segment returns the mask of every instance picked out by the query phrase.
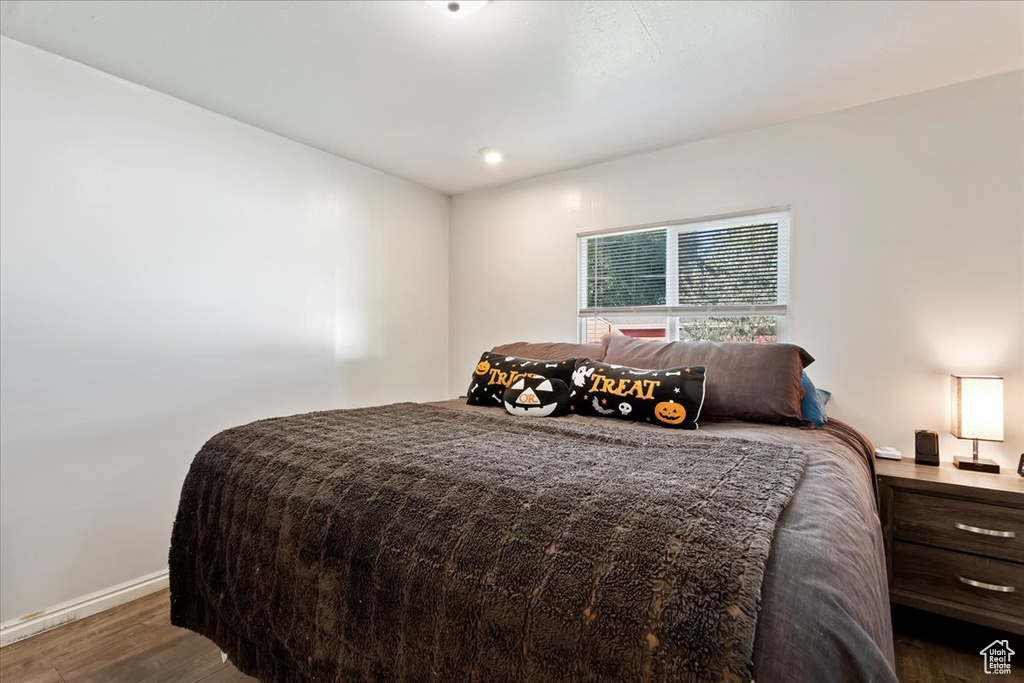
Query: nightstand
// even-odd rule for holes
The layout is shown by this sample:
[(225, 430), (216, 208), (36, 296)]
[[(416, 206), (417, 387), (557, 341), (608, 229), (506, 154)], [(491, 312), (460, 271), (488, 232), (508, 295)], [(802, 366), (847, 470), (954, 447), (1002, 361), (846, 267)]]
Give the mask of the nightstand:
[(999, 474), (963, 471), (946, 462), (937, 467), (915, 464), (913, 460), (891, 461), (875, 459), (879, 508), (884, 535), (891, 603), (905, 605), (1024, 635), (1024, 479), (1009, 467)]

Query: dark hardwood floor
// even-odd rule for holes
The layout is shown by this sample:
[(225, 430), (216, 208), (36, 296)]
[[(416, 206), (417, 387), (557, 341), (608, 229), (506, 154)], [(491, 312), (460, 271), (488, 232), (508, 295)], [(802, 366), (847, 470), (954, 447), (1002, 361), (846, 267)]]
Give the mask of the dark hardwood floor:
[(255, 682), (253, 678), (241, 674), (229, 664), (222, 663), (219, 649), (211, 642), (191, 632), (169, 625), (169, 593), (165, 590), (127, 604), (24, 640), (0, 649), (0, 683), (101, 683), (105, 682), (228, 683)]
[[(1024, 651), (1018, 645), (1024, 646), (1023, 637), (906, 607), (894, 606), (892, 610), (897, 671), (900, 683), (956, 683), (980, 681), (1024, 681)], [(985, 675), (980, 651), (997, 639), (1009, 639), (1011, 649), (1022, 653), (1019, 666), (1015, 658), (1011, 659), (1011, 665), (1015, 673), (1010, 676)]]
[[(229, 664), (222, 663), (219, 651), (211, 642), (193, 633), (171, 626), (168, 621), (168, 594), (166, 590), (125, 605), (0, 649), (0, 680), (4, 683), (120, 683), (145, 682), (189, 683), (239, 683), (256, 681), (240, 673)], [(979, 651), (998, 636), (1006, 638), (1006, 634), (906, 608), (893, 608), (898, 677), (902, 683), (955, 683), (986, 680)], [(1024, 638), (1010, 636), (1011, 647), (1018, 643), (1022, 653), (1020, 671), (1024, 672)]]

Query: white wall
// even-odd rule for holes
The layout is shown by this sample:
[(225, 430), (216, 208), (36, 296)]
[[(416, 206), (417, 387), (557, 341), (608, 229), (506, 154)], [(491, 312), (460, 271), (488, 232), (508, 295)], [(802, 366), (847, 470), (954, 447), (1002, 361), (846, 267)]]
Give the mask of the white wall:
[(576, 335), (576, 233), (791, 204), (792, 230), (790, 341), (806, 347), (818, 360), (808, 370), (815, 382), (835, 392), (829, 412), (861, 429), (877, 444), (890, 444), (912, 455), (914, 428), (931, 428), (943, 434), (940, 445), (944, 459), (970, 452), (970, 444), (948, 436), (949, 372), (1000, 373), (1006, 380), (1006, 443), (982, 445), (983, 455), (997, 454), (1015, 467), (1024, 439), (1024, 72), (1016, 72), (708, 141), (676, 147), (453, 198), (450, 231), (450, 394), (463, 394), (478, 353), (496, 343), (517, 340), (574, 340)]
[(222, 428), (268, 416), (396, 401), (442, 399), (447, 391), (447, 197), (284, 139), (2, 37), (0, 44), (2, 115), (0, 250), (2, 257), (0, 425), (0, 590), (3, 621), (164, 568), (177, 497), (190, 460), (206, 439)]

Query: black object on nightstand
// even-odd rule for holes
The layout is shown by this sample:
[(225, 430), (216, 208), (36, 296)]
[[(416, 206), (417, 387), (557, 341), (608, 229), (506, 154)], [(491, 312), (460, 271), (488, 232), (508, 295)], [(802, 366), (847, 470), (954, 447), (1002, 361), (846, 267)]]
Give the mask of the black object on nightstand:
[(1000, 466), (995, 460), (978, 457), (978, 439), (973, 439), (973, 454), (971, 458), (963, 457), (958, 456), (954, 457), (954, 466), (960, 470), (982, 472), (997, 474), (1000, 472)]
[(891, 602), (904, 605), (1024, 635), (1024, 481), (1009, 472), (995, 475), (958, 469), (950, 466), (920, 467), (909, 462), (875, 460), (879, 506), (884, 538)]
[(938, 466), (940, 462), (939, 455), (938, 435), (936, 432), (927, 430), (915, 430), (915, 464)]

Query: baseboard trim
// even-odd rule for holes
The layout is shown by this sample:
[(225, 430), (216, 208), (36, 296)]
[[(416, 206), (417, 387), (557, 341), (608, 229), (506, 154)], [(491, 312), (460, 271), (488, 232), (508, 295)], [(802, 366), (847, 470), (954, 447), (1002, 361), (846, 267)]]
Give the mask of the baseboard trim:
[(76, 621), (123, 604), (166, 588), (168, 584), (168, 569), (159, 571), (34, 613), (0, 624), (0, 648), (11, 644), (68, 623)]

